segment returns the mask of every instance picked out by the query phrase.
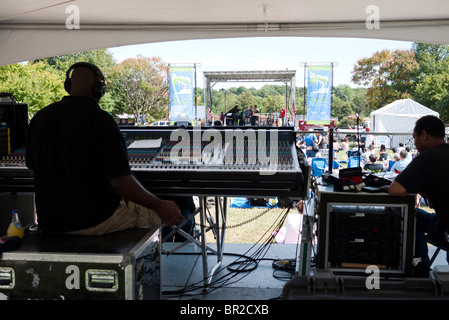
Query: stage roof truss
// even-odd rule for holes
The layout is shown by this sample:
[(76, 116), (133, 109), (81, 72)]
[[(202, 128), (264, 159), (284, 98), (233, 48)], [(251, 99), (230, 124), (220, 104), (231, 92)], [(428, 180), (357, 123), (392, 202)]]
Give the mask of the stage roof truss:
[(203, 72), (205, 78), (207, 78), (211, 82), (255, 82), (291, 82), (295, 78), (296, 74), (296, 70), (277, 70), (273, 71), (227, 71), (207, 72)]

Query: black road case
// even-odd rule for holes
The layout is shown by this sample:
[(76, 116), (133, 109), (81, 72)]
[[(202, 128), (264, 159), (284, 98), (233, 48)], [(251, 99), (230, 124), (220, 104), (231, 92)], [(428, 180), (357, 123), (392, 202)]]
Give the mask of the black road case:
[(4, 252), (0, 258), (0, 295), (4, 299), (49, 299), (82, 300), (95, 299), (138, 300), (161, 299), (160, 253), (161, 249), (160, 236), (160, 228), (147, 229), (141, 228), (136, 228), (99, 236), (44, 235), (39, 232), (27, 232), (20, 248), (14, 251)]

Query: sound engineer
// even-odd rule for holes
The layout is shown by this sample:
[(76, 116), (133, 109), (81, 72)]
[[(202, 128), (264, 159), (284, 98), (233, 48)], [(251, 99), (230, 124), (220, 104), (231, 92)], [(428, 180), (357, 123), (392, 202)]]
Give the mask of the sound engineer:
[[(434, 116), (424, 116), (416, 121), (413, 133), (415, 141), (415, 145), (419, 153), (396, 178), (389, 188), (389, 195), (404, 196), (410, 193), (416, 193), (422, 195), (428, 202), (430, 207), (434, 209), (436, 214), (433, 214), (421, 209), (417, 209), (416, 216), (416, 230), (415, 255), (421, 259), (421, 263), (417, 265), (415, 269), (425, 275), (429, 272), (429, 262), (427, 242), (426, 234), (431, 237), (440, 245), (444, 245), (448, 248), (446, 235), (449, 229), (449, 203), (447, 200), (449, 193), (449, 145), (445, 143), (445, 127), (443, 122), (438, 118)], [(449, 254), (447, 257), (449, 263)]]
[(169, 225), (178, 224), (184, 220), (179, 208), (173, 201), (161, 200), (148, 191), (132, 176), (125, 144), (121, 133), (112, 116), (100, 108), (98, 104), (106, 89), (103, 75), (100, 69), (89, 63), (82, 62), (75, 64), (68, 69), (64, 86), (69, 95), (37, 112), (30, 122), (27, 134), (26, 163), (35, 182), (35, 201), (39, 229), (44, 232), (67, 233), (89, 235), (98, 235), (135, 227), (160, 225), (162, 219)]

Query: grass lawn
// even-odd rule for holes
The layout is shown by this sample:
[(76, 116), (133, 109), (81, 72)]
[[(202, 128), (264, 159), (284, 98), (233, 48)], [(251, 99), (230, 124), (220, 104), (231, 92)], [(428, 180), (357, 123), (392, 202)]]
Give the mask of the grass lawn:
[[(246, 209), (240, 208), (230, 208), (230, 199), (228, 199), (227, 220), (225, 234), (225, 243), (263, 243), (272, 238), (272, 234), (278, 227), (287, 212), (288, 208), (250, 208)], [(212, 231), (208, 231), (206, 238), (208, 243), (215, 242)], [(215, 208), (212, 204), (209, 209), (212, 216), (215, 217)], [(292, 208), (289, 212), (296, 212), (296, 208)], [(196, 223), (199, 224), (199, 217), (196, 217)]]

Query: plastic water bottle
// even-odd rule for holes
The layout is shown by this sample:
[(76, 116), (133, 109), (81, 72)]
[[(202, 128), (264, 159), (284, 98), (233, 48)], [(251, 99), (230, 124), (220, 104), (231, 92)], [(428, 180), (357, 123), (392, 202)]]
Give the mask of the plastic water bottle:
[(18, 210), (12, 210), (12, 219), (10, 224), (7, 230), (7, 236), (10, 237), (16, 236), (22, 239), (24, 235), (24, 230), (22, 225), (19, 219), (18, 212)]

